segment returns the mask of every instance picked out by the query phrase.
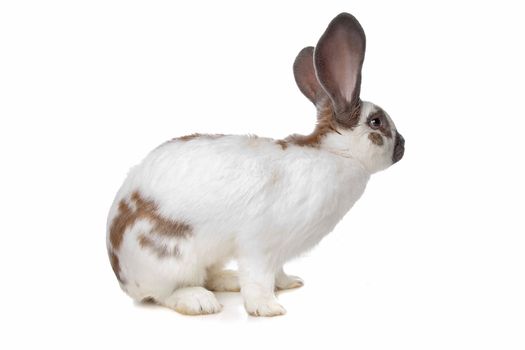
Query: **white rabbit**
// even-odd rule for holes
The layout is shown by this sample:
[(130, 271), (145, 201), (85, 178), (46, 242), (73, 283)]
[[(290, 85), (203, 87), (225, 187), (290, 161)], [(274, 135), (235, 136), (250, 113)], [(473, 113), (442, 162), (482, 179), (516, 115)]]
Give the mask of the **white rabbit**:
[[(107, 245), (111, 263), (122, 289), (137, 301), (150, 300), (185, 314), (207, 314), (219, 312), (222, 308), (212, 291), (241, 291), (247, 312), (257, 316), (272, 316), (284, 314), (285, 310), (276, 299), (274, 290), (301, 287), (302, 279), (284, 274), (283, 264), (313, 247), (332, 230), (362, 194), (371, 174), (388, 167), (403, 157), (404, 141), (390, 118), (380, 107), (359, 98), (362, 65), (365, 52), (365, 35), (358, 21), (351, 14), (343, 13), (333, 19), (316, 46), (302, 49), (294, 64), (294, 74), (300, 90), (317, 106), (318, 122), (313, 134), (307, 136), (293, 135), (283, 140), (247, 136), (195, 134), (174, 139), (156, 148), (137, 166), (133, 167), (116, 197), (108, 217)], [(238, 260), (239, 272), (223, 270), (224, 265), (232, 259)]]

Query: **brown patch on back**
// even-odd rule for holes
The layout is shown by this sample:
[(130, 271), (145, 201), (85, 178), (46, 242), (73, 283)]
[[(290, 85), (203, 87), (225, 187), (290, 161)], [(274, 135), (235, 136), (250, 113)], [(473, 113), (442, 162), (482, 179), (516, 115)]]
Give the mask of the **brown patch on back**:
[(118, 256), (113, 252), (108, 252), (110, 260), (111, 265), (114, 272), (116, 276), (118, 281), (122, 284), (126, 283), (125, 282), (121, 276), (121, 271), (120, 267), (119, 260)]
[(143, 234), (140, 234), (137, 239), (138, 239), (139, 245), (143, 248), (149, 249), (155, 253), (159, 258), (177, 257), (181, 254), (175, 245), (171, 250), (167, 245), (155, 241), (154, 239)]
[(195, 133), (193, 134), (187, 135), (179, 137), (174, 138), (170, 141), (188, 141), (192, 140), (196, 138), (203, 138), (216, 139), (225, 136), (224, 134), (205, 134)]
[(309, 135), (299, 135), (295, 134), (289, 136), (283, 140), (279, 140), (276, 142), (286, 149), (281, 143), (281, 142), (293, 144), (300, 146), (315, 147), (319, 147), (320, 144), (323, 137), (330, 133), (334, 132), (338, 133), (337, 126), (351, 129), (358, 125), (360, 113), (360, 102), (351, 108), (349, 112), (345, 112), (337, 115), (334, 111), (331, 101), (327, 98), (319, 103), (318, 114), (316, 129)]
[(110, 227), (110, 239), (111, 245), (114, 250), (118, 250), (123, 238), (124, 232), (138, 220), (143, 219), (150, 221), (153, 225), (151, 232), (157, 234), (170, 237), (177, 237), (186, 238), (192, 234), (192, 227), (186, 223), (167, 219), (158, 214), (158, 209), (156, 205), (153, 201), (144, 199), (140, 195), (136, 190), (131, 196), (131, 200), (135, 205), (135, 211), (123, 199), (119, 204), (119, 210), (118, 215), (114, 218)]
[(370, 134), (369, 132), (368, 138), (375, 144), (379, 146), (382, 146), (384, 142), (383, 138), (380, 134), (375, 132), (371, 132)]
[(318, 116), (318, 121), (316, 127), (312, 133), (308, 135), (298, 135), (296, 134), (288, 136), (285, 140), (282, 140), (282, 142), (293, 144), (300, 146), (313, 147), (318, 147), (323, 137), (327, 134), (331, 132), (337, 132), (336, 130), (335, 121), (333, 117), (333, 111), (331, 103), (325, 103), (323, 107), (319, 109)]
[(287, 150), (286, 149), (288, 146), (288, 142), (284, 140), (275, 140), (276, 144), (280, 145), (283, 150)]

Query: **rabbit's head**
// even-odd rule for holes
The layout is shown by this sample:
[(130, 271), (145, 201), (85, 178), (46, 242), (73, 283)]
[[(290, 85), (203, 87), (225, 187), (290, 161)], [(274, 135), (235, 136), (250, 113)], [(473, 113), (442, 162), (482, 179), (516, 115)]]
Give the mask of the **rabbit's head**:
[(360, 99), (361, 71), (365, 53), (365, 34), (359, 22), (351, 14), (343, 13), (333, 19), (315, 47), (306, 47), (298, 55), (294, 64), (294, 75), (300, 89), (307, 98), (315, 104), (318, 110), (318, 123), (314, 132), (307, 136), (292, 135), (288, 140), (301, 145), (314, 144), (321, 148), (357, 159), (371, 172), (383, 170), (401, 159), (404, 153), (404, 139), (398, 131), (388, 114), (378, 106)]

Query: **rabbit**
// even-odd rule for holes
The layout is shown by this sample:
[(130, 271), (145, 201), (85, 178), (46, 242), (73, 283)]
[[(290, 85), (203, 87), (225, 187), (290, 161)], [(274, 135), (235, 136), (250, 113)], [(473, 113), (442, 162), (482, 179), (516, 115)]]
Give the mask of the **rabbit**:
[[(294, 76), (299, 89), (317, 107), (317, 124), (310, 136), (293, 135), (281, 140), (253, 136), (206, 134), (196, 134), (175, 138), (154, 149), (141, 163), (130, 170), (110, 209), (107, 225), (107, 247), (112, 267), (122, 289), (136, 301), (150, 301), (187, 315), (213, 314), (221, 311), (222, 307), (213, 291), (241, 291), (246, 311), (252, 316), (278, 316), (286, 312), (275, 296), (275, 290), (302, 287), (302, 279), (285, 273), (282, 265), (312, 248), (329, 233), (362, 195), (371, 174), (387, 168), (401, 159), (404, 153), (404, 140), (387, 113), (377, 105), (360, 100), (361, 71), (365, 52), (365, 33), (355, 17), (347, 13), (341, 13), (331, 21), (315, 48), (307, 47), (300, 51), (293, 65)], [(226, 270), (224, 265), (233, 260), (237, 261), (238, 271)]]

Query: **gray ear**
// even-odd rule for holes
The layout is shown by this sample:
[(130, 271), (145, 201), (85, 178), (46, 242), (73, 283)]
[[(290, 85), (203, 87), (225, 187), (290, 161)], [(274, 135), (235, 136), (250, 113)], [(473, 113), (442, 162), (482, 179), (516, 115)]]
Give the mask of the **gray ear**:
[(361, 71), (365, 53), (366, 41), (364, 31), (355, 17), (347, 13), (341, 13), (331, 21), (325, 32), (321, 37), (315, 49), (314, 56), (314, 62), (318, 80), (332, 101), (335, 113), (336, 119), (344, 125), (351, 125), (354, 121), (348, 120), (353, 118), (360, 105), (360, 97)]
[(314, 47), (305, 47), (300, 51), (295, 60), (293, 65), (293, 69), (295, 80), (301, 92), (313, 103), (317, 106), (319, 102), (327, 96), (324, 90), (318, 80), (315, 72), (313, 56), (314, 52)]

